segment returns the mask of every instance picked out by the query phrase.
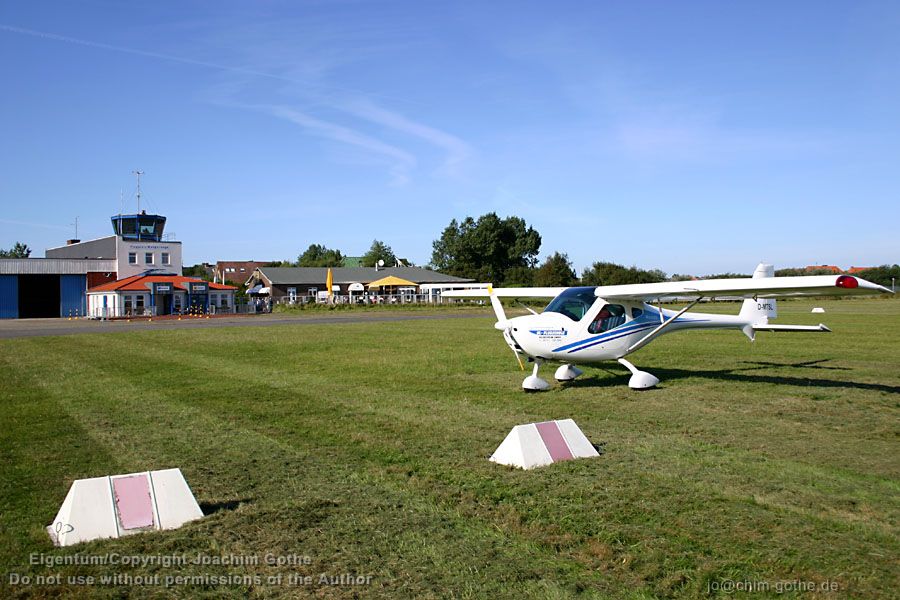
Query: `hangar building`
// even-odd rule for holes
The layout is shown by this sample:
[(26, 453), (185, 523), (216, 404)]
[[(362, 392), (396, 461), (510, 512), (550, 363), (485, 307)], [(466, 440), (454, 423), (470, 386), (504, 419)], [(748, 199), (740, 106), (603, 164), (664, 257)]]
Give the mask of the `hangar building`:
[[(215, 291), (202, 280), (182, 277), (182, 243), (178, 241), (163, 239), (166, 217), (142, 212), (136, 214), (111, 216), (113, 235), (87, 241), (71, 240), (64, 246), (47, 249), (44, 258), (0, 259), (0, 318), (49, 318), (85, 316), (117, 316), (121, 314), (164, 314), (193, 307), (208, 310), (212, 305), (226, 309), (234, 306), (234, 287), (217, 285)], [(94, 288), (107, 294), (88, 294)]]

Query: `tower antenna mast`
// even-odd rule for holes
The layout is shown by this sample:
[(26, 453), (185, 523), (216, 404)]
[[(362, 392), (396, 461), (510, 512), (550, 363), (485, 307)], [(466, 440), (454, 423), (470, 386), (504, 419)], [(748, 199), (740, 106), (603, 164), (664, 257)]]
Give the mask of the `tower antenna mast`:
[(141, 197), (141, 181), (140, 179), (144, 172), (140, 170), (136, 170), (132, 172), (136, 175), (137, 181), (137, 189), (136, 193), (137, 203), (137, 211), (140, 215), (141, 207), (140, 209)]

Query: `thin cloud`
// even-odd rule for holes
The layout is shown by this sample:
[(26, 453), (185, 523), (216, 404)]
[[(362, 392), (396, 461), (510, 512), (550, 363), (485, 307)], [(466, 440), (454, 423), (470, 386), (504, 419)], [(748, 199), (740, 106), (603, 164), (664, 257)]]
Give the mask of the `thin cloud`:
[(115, 45), (4, 24), (0, 24), (0, 31), (4, 31), (54, 41), (115, 52), (172, 62), (214, 70), (225, 73), (263, 78), (301, 86), (307, 90), (317, 87), (332, 91), (387, 99), (391, 96), (369, 93), (342, 87), (322, 84), (311, 79), (305, 79), (295, 76), (281, 75), (259, 69), (244, 68), (168, 54)]
[(58, 225), (22, 221), (5, 219), (0, 219), (0, 223), (10, 225), (29, 227), (33, 227), (67, 231), (71, 231), (72, 228)]
[(260, 108), (272, 116), (287, 120), (320, 137), (357, 147), (385, 158), (391, 163), (391, 173), (394, 178), (394, 184), (401, 185), (407, 183), (409, 178), (409, 171), (416, 166), (417, 160), (413, 155), (401, 149), (344, 126), (321, 120), (291, 108), (280, 106), (269, 106)]
[(418, 138), (445, 151), (444, 169), (451, 171), (471, 155), (471, 150), (468, 144), (456, 136), (424, 124), (413, 121), (400, 114), (378, 106), (366, 100), (361, 100), (348, 103), (344, 106), (344, 110), (358, 117), (377, 124)]
[[(456, 136), (413, 120), (375, 104), (372, 99), (389, 99), (389, 96), (364, 92), (326, 83), (319, 80), (329, 69), (329, 63), (319, 64), (312, 71), (301, 69), (302, 72), (315, 74), (314, 80), (296, 77), (296, 68), (289, 76), (257, 68), (244, 68), (168, 54), (120, 46), (4, 24), (0, 24), (0, 31), (104, 50), (194, 66), (242, 77), (240, 82), (223, 82), (213, 88), (214, 103), (240, 108), (261, 108), (257, 106), (238, 105), (228, 100), (246, 86), (249, 78), (262, 78), (292, 84), (293, 90), (305, 96), (307, 102), (312, 99), (348, 115), (415, 137), (443, 150), (446, 154), (442, 166), (443, 171), (452, 172), (471, 155), (471, 148)], [(393, 184), (407, 183), (412, 170), (419, 162), (411, 153), (345, 126), (321, 120), (299, 111), (282, 106), (270, 106), (263, 108), (268, 114), (291, 121), (314, 135), (363, 149), (389, 160)], [(336, 102), (330, 97), (336, 94), (351, 99), (344, 102)], [(291, 53), (277, 52), (282, 56)]]
[(294, 80), (275, 74), (203, 61), (161, 53), (113, 45), (40, 31), (2, 24), (0, 24), (0, 30), (24, 35), (100, 49), (174, 62), (234, 73), (250, 75), (284, 81), (293, 82)]

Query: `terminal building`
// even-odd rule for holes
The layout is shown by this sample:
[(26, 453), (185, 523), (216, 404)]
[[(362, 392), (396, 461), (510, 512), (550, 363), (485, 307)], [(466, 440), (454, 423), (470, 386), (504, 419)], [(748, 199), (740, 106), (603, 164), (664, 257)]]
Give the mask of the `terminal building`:
[(249, 295), (268, 297), (275, 303), (286, 303), (311, 302), (322, 299), (328, 292), (327, 284), (328, 272), (332, 273), (332, 294), (345, 297), (351, 302), (373, 297), (381, 301), (387, 298), (407, 302), (415, 301), (440, 302), (442, 291), (487, 287), (486, 284), (418, 267), (337, 267), (332, 269), (315, 267), (264, 267), (258, 267), (246, 281)]
[(113, 235), (88, 241), (70, 240), (63, 246), (47, 249), (44, 258), (0, 259), (0, 318), (108, 317), (132, 315), (160, 315), (191, 309), (207, 312), (212, 306), (230, 308), (234, 306), (234, 286), (215, 286), (199, 279), (182, 277), (182, 243), (164, 238), (166, 216), (138, 213), (111, 217)]

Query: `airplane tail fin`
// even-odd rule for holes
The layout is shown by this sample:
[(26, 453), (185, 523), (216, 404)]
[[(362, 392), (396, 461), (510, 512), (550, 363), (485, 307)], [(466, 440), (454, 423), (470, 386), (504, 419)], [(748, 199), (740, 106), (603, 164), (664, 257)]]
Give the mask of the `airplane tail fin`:
[[(769, 319), (773, 319), (777, 318), (777, 312), (775, 299), (752, 298), (744, 299), (739, 315), (747, 323), (742, 330), (750, 341), (754, 341), (757, 327), (768, 325)], [(752, 276), (754, 279), (763, 278), (774, 277), (774, 266), (766, 263), (759, 263)]]
[[(769, 323), (769, 319), (777, 318), (776, 300), (772, 298), (745, 299), (739, 314), (746, 322), (742, 331), (753, 342), (756, 331), (787, 332), (831, 332), (829, 328), (821, 323), (815, 326), (793, 325), (775, 325)], [(753, 278), (774, 277), (774, 268), (772, 264), (760, 263), (753, 274)]]
[[(776, 300), (772, 298), (759, 298), (757, 299), (749, 298), (744, 300), (739, 315), (747, 320), (752, 325), (763, 325), (768, 323), (769, 319), (773, 319), (777, 318)], [(770, 264), (760, 263), (756, 268), (752, 276), (754, 279), (761, 278), (774, 277), (774, 266)]]

